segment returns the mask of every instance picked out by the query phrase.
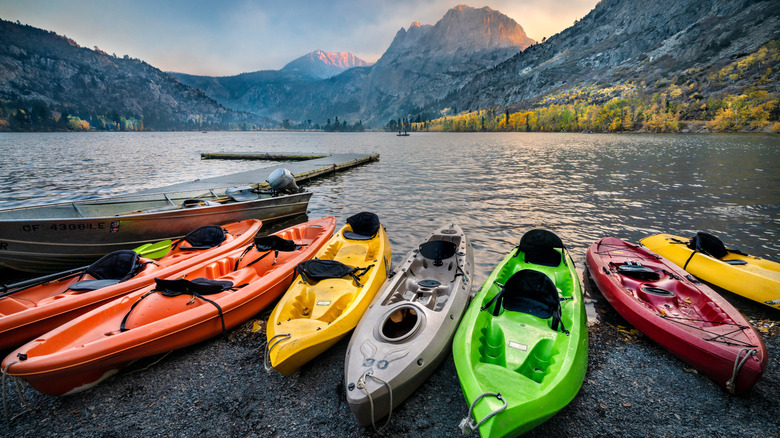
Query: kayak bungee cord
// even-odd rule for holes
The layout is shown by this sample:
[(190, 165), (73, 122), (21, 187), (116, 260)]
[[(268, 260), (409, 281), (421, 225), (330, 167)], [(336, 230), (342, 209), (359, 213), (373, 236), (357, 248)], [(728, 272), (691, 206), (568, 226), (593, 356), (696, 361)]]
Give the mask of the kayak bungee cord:
[[(476, 398), (470, 407), (467, 416), (460, 422), (459, 428), (464, 435), (469, 435), (474, 432), (478, 431), (479, 427), (485, 422), (505, 409), (508, 405), (507, 400), (502, 397), (500, 393), (486, 392)], [(472, 418), (474, 406), (485, 396), (492, 396), (503, 402), (503, 406), (493, 411), (475, 424)]]
[[(369, 369), (358, 379), (356, 387), (362, 390), (368, 397), (370, 406), (372, 426), (377, 434), (381, 434), (381, 430), (382, 430), (389, 425), (391, 417), (393, 404), (392, 389), (389, 383), (373, 375), (372, 371)], [(379, 428), (376, 427), (373, 400), (370, 393), (367, 388), (366, 377), (370, 377), (378, 382), (382, 383), (387, 387), (389, 395), (389, 412), (385, 424)]]
[[(270, 362), (270, 352), (272, 348), (281, 342), (291, 338), (291, 333), (285, 334), (278, 334), (272, 337), (266, 344), (264, 348), (264, 368), (268, 374), (274, 369)], [(270, 342), (277, 338), (281, 338), (272, 343)]]
[(15, 361), (8, 364), (2, 371), (2, 394), (4, 411), (6, 419), (6, 424), (9, 424), (17, 418), (28, 412), (35, 410), (32, 406), (26, 399), (19, 385), (19, 379), (14, 378), (14, 384), (17, 392), (23, 405), (28, 409), (18, 414), (13, 417), (9, 417), (5, 387), (6, 387), (5, 380), (6, 382), (7, 370), (12, 366), (18, 362)]
[[(672, 322), (675, 322), (684, 326), (696, 329), (704, 332), (715, 337), (708, 339), (702, 338), (703, 340), (708, 341), (722, 342), (728, 345), (737, 345), (747, 347), (756, 347), (755, 345), (749, 344), (743, 341), (729, 337), (730, 334), (736, 333), (749, 328), (732, 322), (724, 322), (696, 319), (684, 317), (675, 317), (663, 315), (659, 315), (659, 316)], [(697, 326), (683, 323), (683, 322), (677, 320), (687, 320), (699, 322), (705, 322), (713, 324), (730, 325), (735, 325), (738, 329), (731, 332), (721, 334), (717, 334)], [(733, 343), (725, 340), (721, 340), (717, 338), (727, 339), (733, 341)]]
[[(756, 355), (758, 351), (756, 349), (742, 348), (738, 353), (735, 360), (733, 373), (731, 378), (726, 383), (726, 387), (730, 393), (734, 394), (736, 385), (736, 379), (741, 368), (749, 357)], [(740, 361), (740, 357), (743, 352), (746, 352), (745, 356)]]

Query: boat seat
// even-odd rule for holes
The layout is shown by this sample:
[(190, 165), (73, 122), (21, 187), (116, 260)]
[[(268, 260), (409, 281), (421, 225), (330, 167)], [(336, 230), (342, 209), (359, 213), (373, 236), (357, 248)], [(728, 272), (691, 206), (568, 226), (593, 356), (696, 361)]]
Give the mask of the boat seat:
[(710, 234), (703, 232), (697, 232), (696, 236), (690, 239), (688, 246), (689, 249), (707, 254), (715, 258), (720, 259), (724, 257), (729, 253), (722, 241), (718, 238)]
[(433, 266), (443, 266), (443, 260), (452, 257), (457, 252), (457, 245), (453, 242), (441, 240), (434, 240), (423, 243), (419, 247), (419, 251), (422, 256), (426, 258), (434, 261)]
[(362, 212), (355, 215), (351, 216), (346, 220), (352, 229), (351, 231), (347, 230), (343, 231), (344, 238), (352, 240), (371, 240), (377, 233), (380, 226), (380, 222), (378, 217), (375, 213), (369, 212)]
[(560, 238), (550, 231), (539, 229), (533, 229), (524, 234), (518, 246), (518, 251), (522, 251), (525, 255), (525, 262), (545, 266), (556, 267), (560, 265), (562, 260), (561, 253), (554, 248), (564, 248), (563, 244)]
[(85, 280), (79, 281), (71, 285), (68, 289), (74, 291), (92, 291), (100, 289), (109, 286), (120, 283), (120, 280), (106, 279), (101, 280)]
[(179, 249), (186, 250), (202, 250), (216, 247), (226, 240), (225, 230), (220, 225), (205, 225), (207, 226), (202, 226), (190, 232), (181, 239), (172, 245), (172, 249), (175, 249), (181, 242), (185, 241), (192, 246), (180, 246)]
[(358, 285), (360, 285), (359, 278), (367, 272), (372, 265), (365, 268), (356, 267), (354, 268), (335, 260), (328, 260), (312, 259), (299, 263), (295, 268), (295, 272), (307, 283), (315, 283), (324, 279), (329, 279), (342, 278), (350, 275)]
[[(130, 250), (118, 250), (104, 256), (89, 266), (81, 275), (78, 280), (67, 289), (77, 291), (83, 291), (94, 290), (124, 281), (133, 277), (142, 269), (145, 264), (140, 262), (140, 255), (134, 251)], [(95, 280), (80, 280), (86, 275), (90, 275)]]
[(493, 315), (498, 317), (502, 308), (508, 311), (520, 312), (532, 315), (542, 319), (552, 318), (552, 329), (558, 331), (559, 324), (563, 333), (568, 333), (563, 325), (561, 318), (561, 309), (558, 289), (550, 278), (542, 272), (530, 269), (523, 269), (512, 275), (493, 299), (480, 309), (487, 309), (495, 301)]

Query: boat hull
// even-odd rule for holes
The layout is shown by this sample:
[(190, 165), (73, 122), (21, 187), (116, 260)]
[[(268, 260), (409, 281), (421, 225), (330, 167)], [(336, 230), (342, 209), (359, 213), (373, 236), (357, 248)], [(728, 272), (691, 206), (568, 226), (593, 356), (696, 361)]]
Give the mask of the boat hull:
[[(689, 239), (679, 236), (667, 234), (659, 234), (639, 240), (645, 247), (658, 254), (702, 280), (731, 292), (771, 307), (780, 310), (780, 263), (732, 251), (721, 259), (715, 258), (697, 251), (691, 258), (692, 251), (687, 245)], [(731, 264), (727, 261), (735, 261), (742, 264)]]
[[(573, 400), (583, 383), (587, 367), (588, 345), (587, 324), (580, 283), (573, 262), (567, 252), (557, 249), (562, 261), (556, 268), (525, 262), (523, 252), (510, 252), (490, 275), (469, 306), (453, 340), (453, 355), (459, 380), (468, 405), (473, 407), (473, 425), (485, 420), (478, 428), (481, 437), (518, 436), (545, 422)], [(512, 275), (521, 270), (531, 270), (544, 273), (553, 281), (561, 297), (561, 319), (569, 334), (552, 329), (550, 320), (523, 313), (505, 310), (495, 317), (490, 302), (500, 292), (500, 284), (504, 284)], [(496, 397), (486, 394), (501, 394), (502, 400)]]
[(436, 267), (433, 260), (425, 258), (418, 249), (408, 254), (395, 276), (385, 284), (361, 319), (352, 336), (345, 358), (345, 381), (347, 399), (354, 415), (361, 426), (369, 426), (385, 417), (411, 395), (435, 370), (449, 353), (454, 334), (466, 308), (472, 288), (473, 254), (471, 245), (461, 228), (455, 224), (437, 229), (426, 241), (452, 242), (457, 252)]
[[(229, 202), (191, 208), (181, 208), (179, 204), (189, 196), (203, 196), (202, 192), (184, 192), (175, 196), (153, 195), (18, 208), (0, 211), (0, 266), (20, 271), (38, 273), (56, 272), (89, 264), (107, 253), (123, 249), (130, 249), (150, 241), (180, 238), (190, 231), (204, 225), (229, 223), (249, 219), (259, 219), (268, 222), (305, 214), (312, 193), (308, 192), (239, 202)], [(87, 217), (80, 217), (79, 210)]]
[[(158, 260), (141, 259), (144, 265), (140, 272), (128, 280), (112, 285), (89, 291), (74, 291), (69, 288), (80, 279), (83, 270), (63, 275), (20, 290), (5, 292), (9, 294), (0, 298), (0, 351), (16, 347), (61, 325), (111, 300), (154, 283), (154, 277), (169, 278), (188, 268), (249, 244), (262, 225), (260, 220), (248, 220), (223, 225), (226, 235), (226, 240), (216, 247), (197, 251), (183, 249), (178, 245)], [(87, 275), (84, 280), (93, 279)], [(31, 283), (39, 283), (33, 279)]]
[[(606, 237), (592, 244), (587, 251), (587, 267), (591, 277), (608, 302), (631, 324), (654, 341), (734, 394), (746, 392), (759, 380), (767, 364), (768, 356), (762, 338), (735, 308), (708, 286), (697, 281), (681, 268), (649, 250), (612, 237)], [(658, 274), (658, 279), (637, 278), (618, 271), (629, 261), (640, 263)], [(739, 369), (736, 380), (730, 383), (737, 363), (754, 349), (754, 352)]]
[(155, 286), (140, 289), (97, 308), (29, 342), (7, 356), (2, 365), (8, 374), (25, 380), (35, 389), (45, 394), (58, 395), (70, 394), (93, 386), (134, 360), (166, 352), (194, 344), (221, 334), (223, 320), (226, 331), (232, 329), (258, 313), (275, 300), (288, 288), (292, 280), (294, 266), (312, 256), (321, 248), (335, 228), (335, 217), (326, 217), (284, 229), (274, 234), (305, 246), (290, 252), (280, 251), (276, 259), (273, 252), (260, 252), (253, 248), (242, 258), (244, 247), (181, 272), (177, 277), (189, 279), (204, 278), (231, 282), (235, 287), (206, 297), (218, 305), (224, 320), (215, 305), (191, 295), (166, 296), (152, 291)]
[(351, 240), (344, 237), (344, 231), (351, 232), (351, 227), (348, 223), (338, 231), (314, 257), (323, 260), (336, 260), (349, 266), (362, 268), (371, 267), (360, 279), (360, 286), (350, 277), (324, 279), (314, 284), (305, 283), (299, 275), (271, 313), (267, 325), (268, 353), (271, 366), (282, 375), (290, 376), (302, 366), (329, 348), (354, 329), (387, 277), (391, 258), (390, 243), (384, 227), (380, 226), (376, 236), (369, 240)]

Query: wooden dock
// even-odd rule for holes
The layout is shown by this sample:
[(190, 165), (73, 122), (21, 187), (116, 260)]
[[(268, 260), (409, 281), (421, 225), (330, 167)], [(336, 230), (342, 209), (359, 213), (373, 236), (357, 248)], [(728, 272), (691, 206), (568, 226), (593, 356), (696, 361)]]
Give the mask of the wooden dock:
[(201, 153), (201, 159), (243, 160), (254, 160), (277, 161), (304, 161), (329, 157), (325, 154), (314, 155), (310, 154), (290, 154), (268, 153)]
[[(206, 178), (154, 189), (145, 190), (139, 193), (155, 193), (185, 190), (195, 190), (200, 189), (207, 190), (213, 188), (247, 186), (253, 186), (261, 189), (269, 187), (266, 180), (272, 172), (279, 168), (287, 168), (294, 176), (298, 184), (305, 183), (313, 179), (349, 169), (379, 160), (379, 154), (368, 155), (362, 154), (334, 154), (318, 158), (272, 166), (218, 177)], [(251, 154), (263, 157), (267, 154)], [(268, 154), (272, 155), (283, 155), (281, 154)]]

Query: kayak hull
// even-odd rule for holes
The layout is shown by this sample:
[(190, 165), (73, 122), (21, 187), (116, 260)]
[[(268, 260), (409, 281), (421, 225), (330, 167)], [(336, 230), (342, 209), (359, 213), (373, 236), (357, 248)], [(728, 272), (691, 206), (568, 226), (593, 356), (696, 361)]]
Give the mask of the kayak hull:
[[(546, 421), (573, 400), (582, 385), (587, 368), (588, 342), (586, 317), (581, 288), (572, 259), (565, 250), (556, 249), (560, 254), (561, 263), (554, 267), (525, 262), (523, 251), (512, 251), (501, 262), (488, 278), (469, 306), (453, 340), (453, 355), (459, 380), (468, 405), (473, 407), (473, 424), (482, 423), (477, 429), (482, 437), (518, 436)], [(551, 320), (520, 312), (504, 310), (497, 316), (493, 315), (493, 299), (500, 291), (500, 284), (504, 284), (514, 274), (522, 270), (532, 270), (544, 273), (553, 281), (561, 298), (561, 321), (569, 333), (552, 329)]]
[(434, 371), (449, 353), (454, 334), (466, 308), (472, 288), (473, 268), (473, 249), (462, 228), (454, 224), (442, 227), (433, 232), (425, 242), (451, 242), (454, 253), (441, 261), (440, 265), (433, 259), (426, 258), (418, 248), (407, 255), (396, 275), (385, 284), (361, 319), (352, 336), (345, 358), (345, 381), (347, 400), (360, 426), (370, 426), (388, 415), (414, 392)]
[(219, 245), (213, 248), (198, 250), (181, 249), (179, 245), (171, 244), (171, 248), (165, 256), (157, 260), (141, 259), (144, 265), (140, 272), (128, 280), (112, 285), (89, 291), (75, 291), (70, 289), (77, 281), (93, 279), (88, 275), (82, 278), (83, 269), (56, 275), (40, 284), (35, 280), (30, 280), (32, 286), (18, 290), (11, 289), (6, 296), (0, 298), (0, 351), (16, 347), (61, 325), (111, 300), (154, 283), (154, 277), (168, 277), (205, 261), (249, 244), (262, 225), (261, 221), (253, 219), (222, 225), (226, 239)]
[(381, 225), (375, 236), (368, 240), (352, 240), (344, 236), (344, 232), (351, 232), (352, 228), (348, 223), (338, 231), (314, 257), (323, 260), (335, 260), (354, 268), (370, 268), (360, 279), (360, 284), (350, 277), (323, 279), (311, 285), (298, 276), (271, 313), (267, 323), (268, 355), (272, 367), (281, 374), (287, 376), (291, 375), (303, 365), (325, 351), (353, 330), (386, 279), (391, 260), (390, 244), (385, 228)]
[(45, 394), (60, 395), (74, 393), (92, 386), (134, 360), (166, 352), (194, 344), (221, 334), (223, 329), (230, 330), (258, 313), (271, 303), (289, 287), (295, 266), (315, 254), (322, 246), (335, 228), (335, 217), (327, 217), (284, 229), (274, 234), (305, 246), (289, 252), (282, 252), (275, 258), (273, 252), (262, 252), (252, 249), (242, 258), (243, 247), (179, 273), (176, 277), (187, 279), (205, 278), (231, 282), (234, 287), (214, 295), (206, 296), (217, 305), (191, 295), (164, 296), (151, 286), (136, 291), (108, 303), (22, 346), (4, 359), (2, 366), (7, 368), (7, 374), (26, 380), (35, 389)]
[(697, 251), (691, 258), (693, 251), (687, 245), (689, 239), (669, 234), (659, 234), (639, 240), (645, 247), (658, 254), (702, 280), (736, 294), (771, 307), (780, 310), (780, 263), (730, 250), (721, 260)]
[[(765, 345), (761, 337), (738, 311), (712, 289), (689, 275), (685, 270), (647, 249), (610, 236), (591, 244), (587, 252), (587, 267), (591, 277), (608, 302), (632, 325), (673, 354), (733, 393), (744, 393), (754, 386), (766, 368), (768, 357)], [(656, 273), (650, 278), (637, 278), (638, 274), (624, 273), (619, 270), (630, 261), (638, 263)], [(747, 356), (734, 379), (734, 369)]]

